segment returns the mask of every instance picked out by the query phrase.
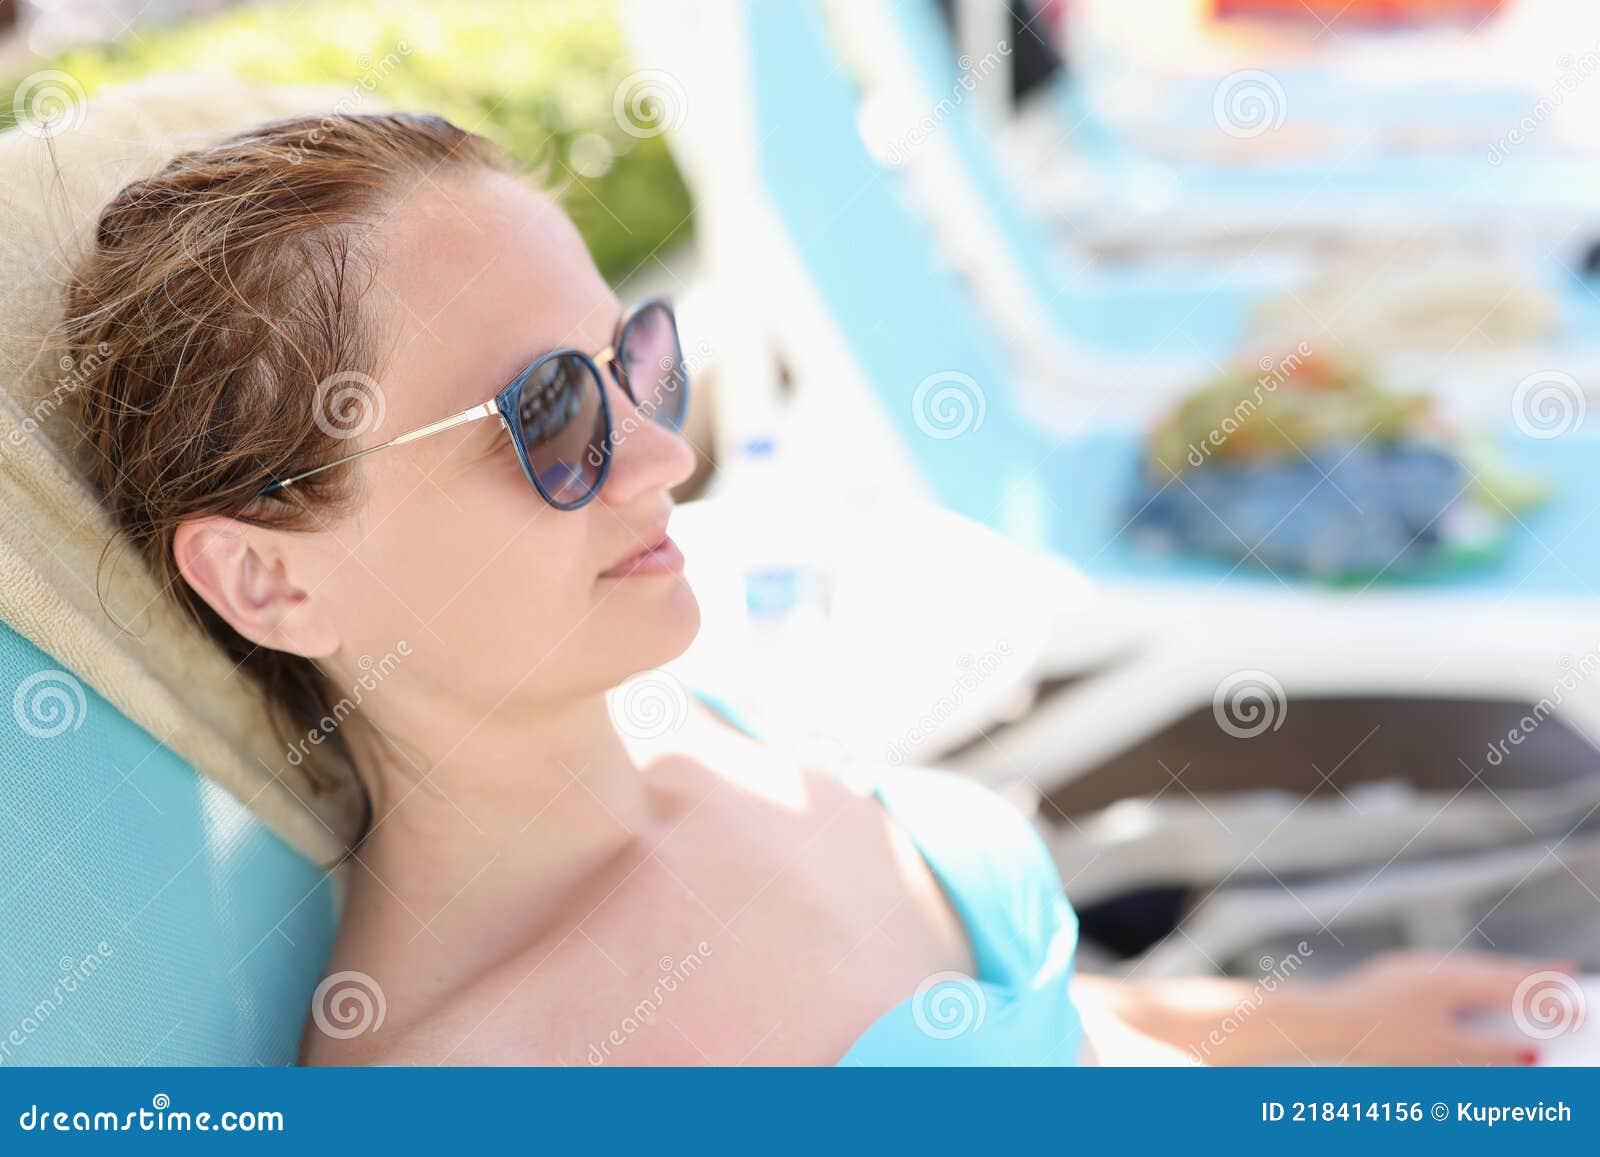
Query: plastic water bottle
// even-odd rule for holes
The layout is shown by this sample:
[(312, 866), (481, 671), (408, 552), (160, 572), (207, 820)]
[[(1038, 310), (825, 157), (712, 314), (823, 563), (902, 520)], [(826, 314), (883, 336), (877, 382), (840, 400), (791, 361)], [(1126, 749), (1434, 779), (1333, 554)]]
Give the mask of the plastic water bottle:
[(746, 693), (751, 695), (754, 714), (765, 721), (773, 738), (793, 737), (807, 716), (806, 706), (821, 675), (815, 668), (815, 650), (826, 616), (826, 591), (810, 537), (806, 513), (782, 467), (775, 439), (767, 435), (749, 439), (741, 448), (737, 500), (742, 514), (739, 523), (748, 644)]
[(802, 562), (792, 555), (783, 515), (789, 505), (771, 436), (752, 438), (743, 445), (741, 456), (742, 468), (739, 473), (740, 505), (747, 513), (739, 532), (746, 536), (743, 553), (746, 612), (754, 630), (769, 630), (787, 620), (799, 603)]

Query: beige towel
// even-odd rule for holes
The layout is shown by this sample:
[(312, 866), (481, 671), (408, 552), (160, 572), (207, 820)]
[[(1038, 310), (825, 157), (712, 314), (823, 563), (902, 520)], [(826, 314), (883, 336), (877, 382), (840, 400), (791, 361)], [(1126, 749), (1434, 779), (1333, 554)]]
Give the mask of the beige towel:
[(348, 93), (263, 88), (211, 77), (171, 77), (148, 81), (70, 108), (50, 140), (19, 129), (0, 135), (0, 455), (0, 618), (48, 653), (133, 720), (244, 802), (281, 837), (319, 864), (332, 864), (346, 847), (360, 813), (353, 783), (334, 797), (310, 797), (304, 769), (293, 767), (258, 697), (220, 649), (180, 614), (129, 549), (115, 551), (96, 592), (96, 570), (112, 526), (77, 465), (89, 451), (73, 431), (60, 398), (73, 386), (73, 366), (59, 364), (44, 341), (60, 316), (60, 290), (105, 201), (126, 182), (152, 172), (173, 154), (273, 117), (323, 111), (351, 101)]

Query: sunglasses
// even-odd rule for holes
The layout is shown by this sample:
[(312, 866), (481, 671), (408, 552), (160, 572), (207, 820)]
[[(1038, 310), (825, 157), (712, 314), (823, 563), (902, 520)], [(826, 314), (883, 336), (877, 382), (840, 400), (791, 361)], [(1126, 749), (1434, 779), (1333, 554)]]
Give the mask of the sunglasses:
[(616, 437), (600, 366), (607, 368), (641, 415), (672, 431), (680, 429), (688, 406), (689, 380), (674, 312), (666, 299), (650, 299), (635, 306), (619, 322), (611, 346), (592, 355), (573, 348), (556, 349), (537, 358), (491, 399), (473, 407), (263, 488), (256, 497), (285, 490), (306, 478), (383, 449), (415, 441), (476, 420), (497, 417), (510, 435), (524, 473), (542, 499), (557, 510), (576, 510), (596, 497), (608, 474)]

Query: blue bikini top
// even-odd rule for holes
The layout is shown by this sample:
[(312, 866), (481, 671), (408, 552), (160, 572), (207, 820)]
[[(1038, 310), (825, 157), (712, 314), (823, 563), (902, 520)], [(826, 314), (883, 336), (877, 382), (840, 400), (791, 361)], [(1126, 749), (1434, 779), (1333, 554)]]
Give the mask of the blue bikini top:
[(1077, 937), (1077, 921), (1043, 841), (1026, 818), (992, 791), (955, 775), (923, 770), (893, 770), (879, 778), (875, 794), (916, 847), (943, 888), (969, 938), (977, 977), (949, 971), (928, 977), (911, 996), (884, 1014), (858, 1038), (838, 1064), (885, 1066), (1069, 1066), (1077, 1064), (1083, 1041), (1082, 1023), (1069, 995)]

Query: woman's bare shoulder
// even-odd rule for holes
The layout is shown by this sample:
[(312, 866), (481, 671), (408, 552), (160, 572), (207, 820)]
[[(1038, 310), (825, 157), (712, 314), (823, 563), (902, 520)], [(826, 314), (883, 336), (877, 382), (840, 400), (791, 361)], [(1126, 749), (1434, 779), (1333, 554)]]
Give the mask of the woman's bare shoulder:
[[(741, 738), (732, 746), (659, 755), (645, 774), (661, 800), (653, 833), (642, 833), (634, 854), (570, 899), (561, 920), (520, 930), (517, 949), (504, 960), (473, 964), (471, 951), (420, 938), (402, 944), (399, 913), (389, 929), (349, 927), (331, 968), (368, 972), (379, 961), (389, 1008), (382, 1028), (347, 1038), (308, 1026), (306, 1064), (540, 1065), (737, 1063), (757, 1047), (769, 1061), (822, 1059), (848, 1045), (850, 1036), (931, 957), (939, 960), (960, 948), (936, 891), (905, 859), (881, 808), (850, 783)], [(885, 935), (917, 957), (896, 973), (838, 972), (839, 962), (859, 964), (860, 945)], [(839, 1008), (839, 1023), (773, 1030), (791, 1001), (828, 1003), (827, 992)], [(820, 960), (816, 992), (805, 965)]]
[(841, 808), (870, 819), (876, 810), (857, 777), (822, 768), (782, 748), (747, 735), (700, 706), (690, 713), (685, 725), (667, 739), (642, 751), (649, 779), (656, 784), (691, 799), (793, 816), (837, 819)]

